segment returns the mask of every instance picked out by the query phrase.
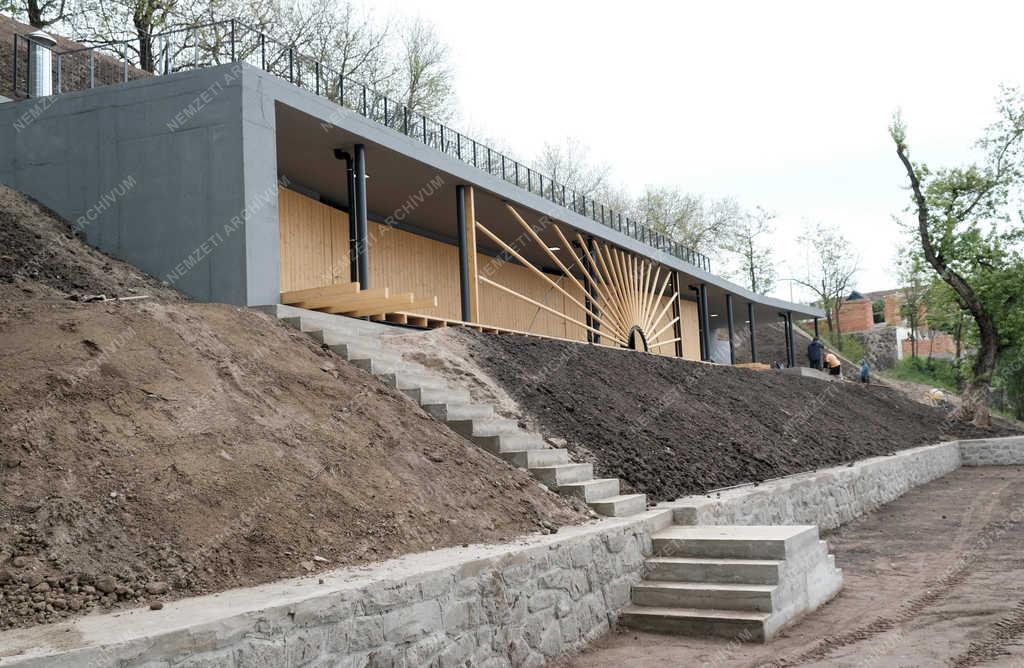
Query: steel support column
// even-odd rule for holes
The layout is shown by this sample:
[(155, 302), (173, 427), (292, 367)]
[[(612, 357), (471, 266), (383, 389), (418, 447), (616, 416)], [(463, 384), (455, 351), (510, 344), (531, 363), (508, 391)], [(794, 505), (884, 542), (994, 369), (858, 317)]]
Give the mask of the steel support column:
[(820, 320), (818, 317), (814, 317), (814, 329), (815, 337), (820, 337)]
[(702, 327), (704, 334), (704, 347), (702, 360), (706, 361), (712, 361), (711, 350), (711, 336), (708, 300), (707, 285), (702, 283), (700, 286), (701, 306), (700, 312)]
[(757, 362), (756, 345), (756, 337), (755, 332), (756, 326), (754, 304), (753, 302), (748, 302), (748, 317), (750, 345), (751, 358), (751, 362)]
[(461, 319), (467, 322), (471, 320), (470, 303), (469, 256), (466, 213), (465, 200), (465, 185), (456, 185), (456, 194), (457, 227), (458, 241), (461, 308)]
[(778, 315), (783, 321), (784, 344), (786, 356), (786, 367), (792, 367), (792, 361), (790, 357), (790, 337), (791, 333), (788, 326), (788, 321), (786, 313), (782, 312), (778, 313)]
[(796, 366), (795, 344), (794, 338), (792, 312), (787, 310), (786, 315), (786, 328), (788, 336), (788, 355), (791, 368)]
[(672, 305), (672, 316), (675, 321), (673, 328), (674, 336), (677, 339), (675, 343), (675, 352), (677, 357), (683, 357), (683, 342), (682, 337), (683, 333), (679, 300), (680, 296), (680, 278), (678, 272), (673, 272), (672, 277), (672, 285), (671, 292), (676, 295)]
[(736, 364), (736, 359), (734, 337), (734, 319), (732, 294), (726, 293), (725, 298), (727, 323), (729, 342), (730, 362), (731, 366)]
[(366, 185), (366, 171), (365, 148), (363, 144), (355, 144), (354, 149), (354, 170), (356, 229), (356, 246), (359, 281), (361, 290), (367, 290), (369, 286), (368, 253), (368, 223)]

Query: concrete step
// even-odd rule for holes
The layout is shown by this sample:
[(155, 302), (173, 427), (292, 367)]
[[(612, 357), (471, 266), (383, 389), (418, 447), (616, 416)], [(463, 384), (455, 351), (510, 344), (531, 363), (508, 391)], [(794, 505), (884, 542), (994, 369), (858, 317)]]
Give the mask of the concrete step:
[(422, 405), (444, 404), (455, 403), (471, 403), (471, 397), (469, 391), (444, 388), (440, 389), (432, 388), (410, 388), (400, 390), (405, 394)]
[(548, 446), (543, 439), (537, 434), (520, 431), (510, 431), (492, 435), (476, 436), (471, 437), (472, 441), (479, 446), (495, 454), (512, 451), (535, 450), (544, 449)]
[(344, 331), (321, 329), (306, 332), (310, 337), (322, 344), (327, 345), (357, 344), (378, 350), (383, 350), (379, 336), (371, 336), (350, 331)]
[(772, 585), (685, 582), (645, 580), (631, 588), (631, 599), (634, 604), (643, 606), (725, 610), (736, 610), (769, 613), (773, 611), (773, 594), (777, 587)]
[(436, 389), (444, 389), (448, 386), (444, 380), (427, 374), (420, 374), (405, 372), (394, 372), (396, 373), (379, 374), (378, 378), (387, 385), (393, 388), (400, 390), (423, 388)]
[(624, 517), (638, 514), (646, 511), (647, 502), (645, 494), (628, 494), (613, 496), (596, 501), (594, 501), (589, 504), (594, 511), (602, 515), (610, 517)]
[(547, 467), (570, 463), (568, 451), (564, 449), (544, 448), (546, 449), (518, 450), (502, 452), (497, 454), (515, 467), (530, 469), (537, 467)]
[(623, 625), (634, 629), (691, 636), (713, 636), (748, 642), (765, 642), (765, 623), (770, 615), (766, 613), (719, 610), (656, 607), (628, 605), (620, 612), (620, 621)]
[(387, 362), (397, 364), (402, 362), (401, 354), (391, 351), (382, 350), (374, 347), (373, 343), (353, 342), (346, 343), (334, 344), (328, 346), (331, 351), (349, 361), (354, 362), (371, 359), (380, 362)]
[(448, 426), (454, 431), (465, 437), (492, 435), (519, 430), (518, 424), (515, 420), (489, 417), (470, 420), (453, 420), (448, 422)]
[(409, 371), (409, 365), (401, 361), (388, 360), (376, 358), (367, 358), (363, 359), (357, 358), (348, 360), (356, 366), (376, 376), (384, 375), (388, 375), (405, 371)]
[(436, 419), (447, 422), (450, 421), (461, 421), (477, 419), (488, 418), (493, 416), (493, 407), (486, 404), (456, 403), (452, 404), (445, 403), (441, 404), (432, 404), (422, 405), (425, 410)]
[(710, 558), (779, 560), (806, 548), (816, 549), (818, 540), (818, 530), (816, 526), (756, 526), (711, 525), (707, 526), (671, 526), (657, 533), (652, 537), (653, 556), (682, 557), (706, 557)]
[(577, 483), (593, 479), (593, 465), (589, 463), (582, 464), (578, 463), (558, 464), (560, 465), (529, 467), (530, 473), (541, 482), (553, 489), (569, 483)]
[(672, 557), (653, 557), (645, 561), (645, 577), (651, 580), (664, 581), (776, 585), (779, 581), (780, 569), (783, 562), (778, 560), (723, 559)]
[(593, 502), (598, 501), (619, 495), (619, 478), (606, 478), (604, 479), (595, 479), (587, 481), (567, 484), (560, 486), (558, 491), (563, 494), (575, 496), (582, 499), (588, 504)]

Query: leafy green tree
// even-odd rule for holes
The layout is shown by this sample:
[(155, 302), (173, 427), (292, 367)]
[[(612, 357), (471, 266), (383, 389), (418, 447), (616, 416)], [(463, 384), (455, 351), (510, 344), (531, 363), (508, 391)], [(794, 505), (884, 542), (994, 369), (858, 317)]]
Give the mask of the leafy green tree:
[(915, 249), (904, 249), (897, 262), (899, 269), (899, 277), (901, 286), (902, 300), (900, 307), (900, 314), (904, 319), (909, 327), (911, 334), (911, 358), (918, 358), (918, 346), (931, 280), (930, 272), (926, 271), (926, 263)]
[(1004, 89), (999, 105), (1000, 119), (986, 130), (978, 145), (984, 156), (980, 163), (932, 171), (926, 166), (910, 159), (905, 126), (898, 114), (889, 130), (897, 155), (908, 176), (917, 223), (918, 238), (924, 257), (937, 274), (953, 291), (973, 320), (977, 333), (977, 344), (969, 382), (963, 396), (960, 417), (980, 425), (990, 425), (988, 401), (997, 361), (1001, 353), (1014, 344), (1007, 336), (1015, 330), (1014, 321), (1021, 319), (1019, 301), (1024, 281), (1019, 249), (1024, 227), (1011, 221), (1010, 203), (1024, 181), (1024, 97), (1016, 89)]

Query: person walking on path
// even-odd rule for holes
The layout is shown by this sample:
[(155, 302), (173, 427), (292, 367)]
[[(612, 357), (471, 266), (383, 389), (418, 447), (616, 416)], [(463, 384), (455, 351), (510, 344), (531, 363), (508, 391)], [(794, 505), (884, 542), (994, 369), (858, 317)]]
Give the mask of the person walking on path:
[(828, 352), (824, 359), (830, 375), (837, 376), (841, 376), (841, 363), (837, 356), (833, 352)]
[(824, 347), (820, 338), (815, 336), (811, 343), (808, 345), (807, 352), (810, 367), (818, 370), (822, 370)]
[(862, 383), (868, 384), (870, 381), (870, 368), (869, 364), (866, 359), (862, 359), (860, 366), (860, 379)]

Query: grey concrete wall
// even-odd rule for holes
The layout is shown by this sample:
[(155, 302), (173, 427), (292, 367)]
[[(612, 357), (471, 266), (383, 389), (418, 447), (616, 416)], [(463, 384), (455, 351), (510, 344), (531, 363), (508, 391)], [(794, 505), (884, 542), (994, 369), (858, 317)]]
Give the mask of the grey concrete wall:
[[(246, 305), (246, 230), (230, 230), (232, 220), (245, 209), (248, 172), (243, 173), (243, 138), (240, 70), (230, 65), (209, 69), (0, 106), (0, 182), (27, 193), (72, 222), (79, 222), (87, 242), (172, 284), (196, 299)], [(273, 205), (276, 220), (276, 192)]]

